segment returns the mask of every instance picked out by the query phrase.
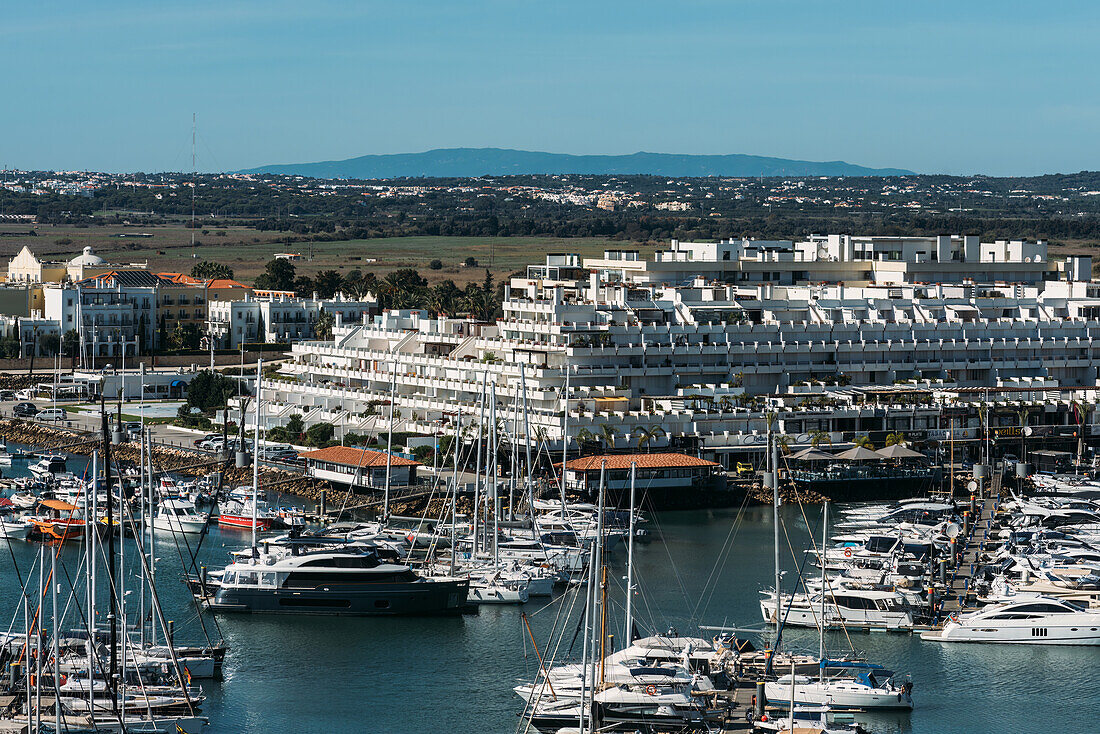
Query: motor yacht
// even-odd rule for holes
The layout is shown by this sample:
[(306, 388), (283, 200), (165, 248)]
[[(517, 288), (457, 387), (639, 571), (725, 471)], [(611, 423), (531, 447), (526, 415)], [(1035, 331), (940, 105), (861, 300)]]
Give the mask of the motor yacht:
[(1033, 597), (1011, 602), (990, 605), (977, 611), (952, 615), (942, 629), (921, 633), (921, 639), (939, 642), (984, 643), (1087, 646), (1100, 645), (1100, 611), (1088, 609), (1082, 604), (1065, 599), (1050, 597)]
[[(847, 628), (870, 628), (892, 630), (907, 630), (912, 628), (915, 620), (912, 609), (904, 595), (896, 591), (848, 588), (833, 588), (824, 599), (824, 625), (826, 629)], [(817, 627), (822, 624), (822, 605), (821, 592), (810, 594), (780, 595), (780, 618), (786, 626)], [(762, 616), (766, 623), (776, 624), (776, 603), (774, 591), (763, 592), (760, 604)]]
[(28, 471), (34, 476), (39, 479), (51, 479), (55, 475), (67, 472), (66, 457), (62, 455), (44, 455), (37, 461), (28, 465)]
[(195, 534), (201, 533), (206, 526), (208, 521), (207, 516), (198, 512), (193, 503), (186, 499), (162, 499), (153, 520), (153, 527), (158, 530), (181, 533)]
[(457, 578), (423, 578), (408, 566), (384, 561), (374, 552), (328, 549), (310, 552), (293, 544), (281, 553), (266, 553), (247, 560), (235, 562), (226, 567), (210, 605), (216, 611), (259, 613), (351, 615), (416, 615), (460, 612), (466, 604), (469, 581)]

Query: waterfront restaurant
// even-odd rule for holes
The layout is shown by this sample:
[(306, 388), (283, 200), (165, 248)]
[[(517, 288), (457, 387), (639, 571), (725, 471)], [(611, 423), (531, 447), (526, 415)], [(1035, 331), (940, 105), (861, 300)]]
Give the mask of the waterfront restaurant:
[(680, 453), (596, 455), (574, 459), (566, 462), (566, 489), (595, 496), (599, 486), (601, 470), (606, 461), (605, 489), (613, 496), (628, 497), (630, 486), (630, 468), (633, 463), (636, 467), (636, 487), (637, 491), (660, 490), (664, 493), (677, 490), (688, 490), (708, 485), (721, 464)]
[[(343, 446), (333, 446), (327, 448), (303, 453), (301, 457), (306, 460), (307, 474), (316, 479), (354, 488), (382, 489), (386, 486), (387, 453)], [(390, 455), (390, 487), (415, 484), (420, 463), (397, 455)]]

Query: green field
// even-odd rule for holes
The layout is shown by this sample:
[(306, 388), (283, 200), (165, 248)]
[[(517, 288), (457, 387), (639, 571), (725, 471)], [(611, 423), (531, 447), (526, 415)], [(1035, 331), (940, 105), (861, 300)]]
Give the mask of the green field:
[[(544, 254), (552, 252), (577, 253), (585, 257), (597, 256), (606, 248), (631, 247), (631, 243), (595, 238), (512, 237), (439, 237), (421, 236), (286, 244), (278, 240), (285, 235), (234, 226), (196, 231), (197, 245), (192, 259), (191, 230), (179, 225), (137, 227), (109, 226), (80, 228), (67, 226), (35, 225), (36, 236), (28, 235), (29, 225), (4, 224), (0, 226), (0, 267), (26, 244), (40, 259), (67, 260), (89, 245), (106, 260), (117, 263), (146, 262), (156, 272), (189, 272), (194, 263), (205, 259), (230, 265), (237, 279), (250, 284), (276, 252), (300, 252), (305, 260), (295, 263), (299, 274), (313, 276), (318, 270), (335, 269), (346, 273), (354, 268), (381, 276), (399, 267), (414, 267), (432, 282), (448, 278), (460, 283), (482, 279), (492, 260), (492, 270), (498, 278), (542, 261)], [(153, 234), (152, 238), (119, 238), (118, 234), (132, 234), (136, 232)], [(461, 265), (468, 256), (478, 259), (478, 268), (466, 268)], [(434, 258), (443, 261), (443, 270), (429, 270), (429, 264)]]

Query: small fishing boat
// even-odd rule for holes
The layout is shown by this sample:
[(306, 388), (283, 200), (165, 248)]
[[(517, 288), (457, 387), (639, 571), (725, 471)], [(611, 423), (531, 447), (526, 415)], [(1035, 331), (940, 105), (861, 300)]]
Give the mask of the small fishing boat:
[(261, 498), (256, 499), (253, 508), (253, 489), (249, 487), (239, 487), (232, 491), (227, 499), (219, 503), (217, 521), (220, 526), (248, 529), (253, 529), (253, 516), (255, 516), (255, 530), (260, 531), (267, 531), (282, 523), (265, 500)]
[(35, 525), (28, 521), (10, 514), (0, 515), (0, 538), (25, 540)]
[(33, 526), (33, 532), (48, 540), (65, 541), (79, 540), (83, 535), (85, 527), (84, 520), (73, 516), (80, 509), (76, 506), (59, 500), (48, 499), (39, 501), (39, 510), (45, 510), (46, 514), (34, 516), (29, 519)]

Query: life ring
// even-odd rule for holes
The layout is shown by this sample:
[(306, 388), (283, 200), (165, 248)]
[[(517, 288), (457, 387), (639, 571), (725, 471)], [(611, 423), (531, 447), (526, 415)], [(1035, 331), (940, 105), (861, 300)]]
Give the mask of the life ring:
[(647, 685), (645, 689), (647, 695), (653, 696), (657, 695), (657, 689), (655, 685)]
[(852, 552), (850, 548), (846, 548), (844, 551), (844, 556), (848, 558), (852, 557)]

